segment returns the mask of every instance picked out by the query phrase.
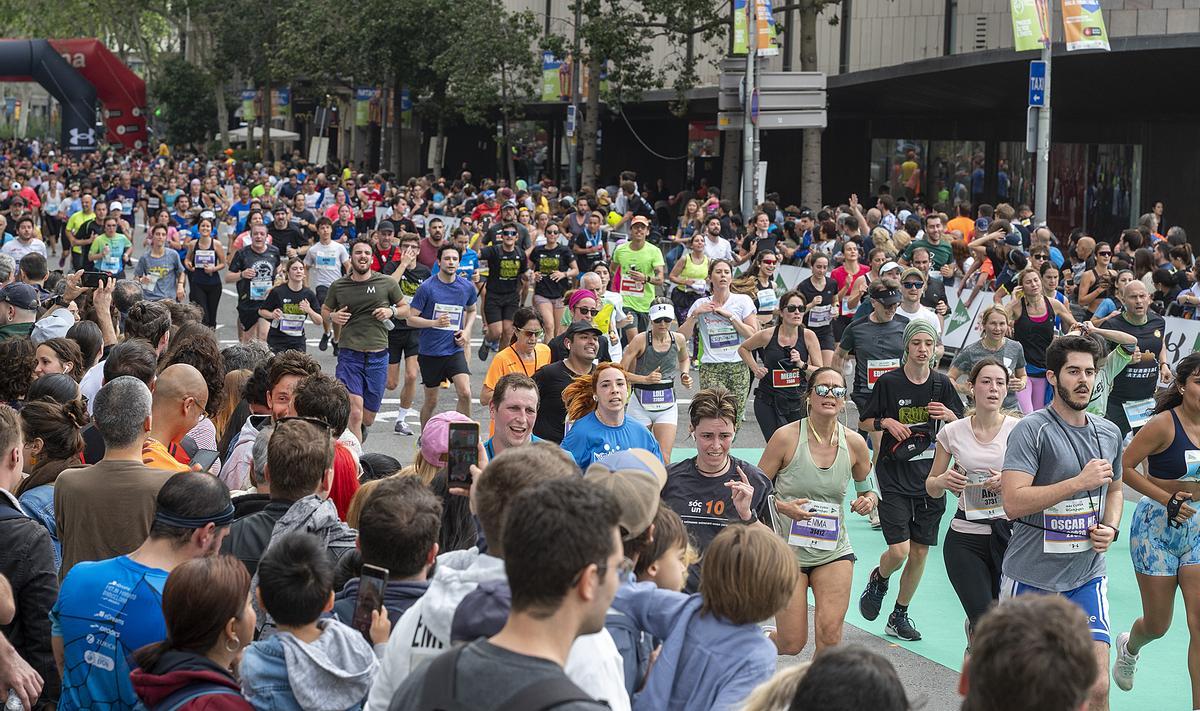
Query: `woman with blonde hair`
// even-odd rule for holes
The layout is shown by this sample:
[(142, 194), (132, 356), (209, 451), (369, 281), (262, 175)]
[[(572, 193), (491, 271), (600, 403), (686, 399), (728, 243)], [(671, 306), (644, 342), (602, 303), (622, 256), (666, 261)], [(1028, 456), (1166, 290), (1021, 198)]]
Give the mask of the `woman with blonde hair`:
[(626, 406), (629, 395), (629, 383), (626, 371), (619, 364), (608, 362), (599, 364), (591, 374), (576, 377), (562, 394), (570, 427), (561, 444), (562, 448), (568, 451), (581, 469), (586, 470), (589, 465), (615, 452), (636, 448), (646, 449), (661, 458), (662, 454), (658, 443), (648, 428), (630, 418), (626, 418)]
[(1048, 400), (1045, 353), (1055, 335), (1055, 317), (1060, 318), (1066, 330), (1070, 330), (1076, 322), (1068, 307), (1044, 293), (1043, 280), (1037, 268), (1028, 267), (1017, 276), (1018, 290), (1014, 292), (1014, 298), (1007, 306), (1014, 324), (1013, 329), (1014, 339), (1023, 346), (1026, 363), (1026, 370), (1029, 376), (1027, 386), (1016, 395), (1023, 414), (1028, 414), (1047, 405)]

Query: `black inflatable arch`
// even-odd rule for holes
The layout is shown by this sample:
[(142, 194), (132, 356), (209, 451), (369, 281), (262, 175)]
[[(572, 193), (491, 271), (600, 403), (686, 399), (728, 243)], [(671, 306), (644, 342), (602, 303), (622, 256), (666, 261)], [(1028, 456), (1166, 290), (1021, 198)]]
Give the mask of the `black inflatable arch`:
[(62, 112), (62, 130), (61, 145), (67, 152), (78, 154), (96, 150), (98, 141), (95, 128), (97, 117), (95, 88), (80, 74), (44, 39), (1, 39), (0, 44), (0, 76), (13, 77), (30, 77), (41, 85), (60, 103)]

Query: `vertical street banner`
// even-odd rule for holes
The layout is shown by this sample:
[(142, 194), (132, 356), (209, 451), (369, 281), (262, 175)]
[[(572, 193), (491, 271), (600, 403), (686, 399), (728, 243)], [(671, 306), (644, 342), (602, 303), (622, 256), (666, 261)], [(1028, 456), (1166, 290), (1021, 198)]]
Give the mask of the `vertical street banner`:
[(1101, 10), (1100, 0), (1062, 0), (1063, 25), (1067, 51), (1088, 50), (1110, 50), (1107, 34)]
[(272, 117), (290, 118), (292, 112), (290, 88), (284, 88), (272, 91)]
[(554, 56), (554, 52), (544, 51), (542, 57), (542, 71), (541, 102), (553, 102), (560, 101), (562, 97), (560, 82), (560, 71), (565, 63)]
[(748, 23), (747, 0), (734, 0), (733, 7), (733, 54), (738, 55), (744, 55), (748, 50)]
[(1047, 0), (1011, 0), (1011, 11), (1013, 28), (1014, 46), (1016, 51), (1040, 50), (1050, 41)]
[(257, 90), (242, 90), (242, 97), (243, 121), (249, 124), (253, 123), (256, 119), (256, 106)]
[(776, 43), (777, 31), (773, 14), (771, 0), (734, 0), (733, 15), (734, 21), (733, 26), (734, 40), (733, 55), (743, 55), (747, 53), (749, 45), (749, 14), (747, 10), (747, 2), (754, 2), (756, 41), (756, 52), (758, 56), (774, 56), (780, 52)]
[(400, 105), (399, 112), (401, 127), (405, 129), (412, 129), (413, 105), (410, 89), (405, 87), (401, 90), (400, 97)]
[(360, 87), (355, 89), (355, 126), (360, 127), (365, 127), (369, 125), (370, 121), (370, 102), (374, 97), (375, 93), (374, 89), (367, 87)]

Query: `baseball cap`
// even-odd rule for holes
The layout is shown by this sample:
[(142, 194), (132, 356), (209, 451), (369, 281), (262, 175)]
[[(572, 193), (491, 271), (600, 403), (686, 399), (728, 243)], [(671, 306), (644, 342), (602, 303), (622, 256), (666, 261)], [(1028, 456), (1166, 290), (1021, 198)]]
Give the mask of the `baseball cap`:
[(652, 524), (659, 505), (660, 495), (667, 479), (666, 468), (656, 456), (644, 449), (631, 449), (614, 453), (589, 466), (584, 475), (584, 480), (609, 492), (617, 500), (620, 510), (618, 521), (624, 540), (631, 540), (643, 534)]
[(899, 303), (902, 299), (900, 292), (890, 286), (879, 281), (871, 285), (869, 292), (870, 298), (885, 306), (890, 306)]
[(203, 219), (215, 220), (216, 216), (214, 212), (210, 210), (205, 210), (200, 213), (200, 218)]
[(598, 336), (603, 335), (601, 330), (588, 320), (578, 320), (573, 322), (569, 325), (564, 333), (564, 338), (570, 338), (579, 333), (590, 332), (594, 333)]
[(395, 230), (393, 222), (386, 220), (380, 222), (377, 229), (381, 232), (394, 232)]
[(491, 199), (495, 197), (495, 192), (491, 190), (486, 190), (481, 193), (481, 197), (487, 199)]
[(906, 280), (912, 277), (919, 277), (923, 282), (927, 280), (927, 275), (919, 269), (912, 267), (908, 267), (902, 272), (901, 279)]
[(893, 261), (889, 261), (880, 268), (879, 273), (882, 274), (895, 270), (899, 270), (901, 267), (897, 262)]
[(0, 302), (6, 302), (17, 308), (25, 310), (36, 310), (39, 302), (36, 289), (28, 284), (14, 282), (0, 289)]
[(1020, 232), (1009, 232), (1005, 237), (1005, 241), (1008, 245), (1013, 246), (1020, 246), (1022, 242), (1022, 238)]
[(428, 463), (438, 466), (443, 465), (443, 457), (447, 454), (449, 446), (449, 428), (451, 423), (463, 423), (474, 422), (471, 418), (456, 411), (448, 411), (433, 416), (422, 428), (420, 438), (418, 443), (421, 455)]
[(503, 204), (502, 208), (516, 208), (517, 206), (515, 200), (508, 200)]
[(36, 322), (31, 335), (32, 344), (37, 345), (53, 338), (65, 337), (70, 328), (75, 324), (75, 318), (70, 311), (64, 308), (59, 308)]
[(674, 307), (670, 304), (655, 304), (650, 307), (649, 317), (652, 322), (661, 318), (675, 318)]
[(648, 227), (650, 224), (650, 219), (644, 216), (637, 216), (631, 219), (631, 225), (636, 225), (640, 224)]
[(112, 210), (123, 211), (123, 203), (119, 201), (112, 201), (109, 206), (109, 209)]
[(282, 213), (286, 214), (288, 210), (287, 206), (281, 203), (276, 205), (273, 209), (273, 214), (278, 214)]

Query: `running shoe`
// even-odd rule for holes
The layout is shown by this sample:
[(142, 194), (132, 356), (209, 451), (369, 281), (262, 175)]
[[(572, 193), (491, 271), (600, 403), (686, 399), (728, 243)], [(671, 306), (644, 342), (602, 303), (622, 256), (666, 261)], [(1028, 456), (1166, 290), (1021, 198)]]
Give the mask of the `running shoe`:
[(478, 359), (481, 361), (486, 361), (491, 351), (488, 341), (483, 339), (477, 353)]
[(885, 629), (885, 633), (890, 636), (897, 637), (903, 640), (910, 641), (917, 641), (921, 640), (921, 635), (917, 629), (913, 626), (910, 618), (906, 612), (901, 612), (893, 611), (890, 615)]
[(888, 580), (879, 576), (878, 567), (871, 572), (867, 586), (861, 595), (859, 603), (860, 613), (866, 620), (873, 621), (879, 616), (883, 601), (888, 589)]
[(1134, 681), (1134, 676), (1139, 655), (1130, 654), (1127, 649), (1129, 633), (1120, 633), (1117, 638), (1117, 642), (1115, 646), (1117, 655), (1112, 671), (1113, 680), (1121, 690), (1128, 691), (1132, 689)]
[(336, 358), (339, 353), (339, 346), (337, 341), (332, 341), (332, 346), (333, 354)]
[(394, 432), (406, 436), (412, 436), (414, 433), (409, 425), (402, 417), (398, 417), (394, 427)]
[(327, 351), (330, 339), (330, 333), (323, 333), (323, 334), (318, 345), (319, 351)]

